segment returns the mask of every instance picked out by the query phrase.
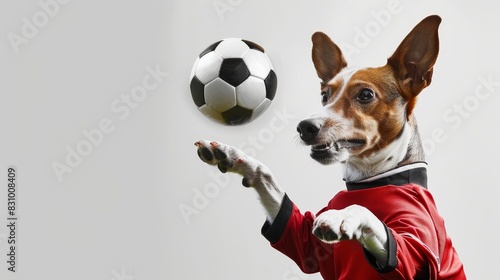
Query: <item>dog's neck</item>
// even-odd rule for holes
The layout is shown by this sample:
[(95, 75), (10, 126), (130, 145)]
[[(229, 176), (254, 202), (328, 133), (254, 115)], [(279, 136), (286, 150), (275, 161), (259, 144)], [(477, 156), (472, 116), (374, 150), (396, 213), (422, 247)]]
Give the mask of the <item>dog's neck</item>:
[(343, 161), (342, 161), (344, 172), (344, 180), (347, 182), (357, 182), (365, 179), (401, 166), (416, 162), (421, 162), (425, 160), (422, 146), (415, 118), (412, 115), (404, 125), (401, 132), (392, 143), (380, 150), (367, 157), (350, 157)]

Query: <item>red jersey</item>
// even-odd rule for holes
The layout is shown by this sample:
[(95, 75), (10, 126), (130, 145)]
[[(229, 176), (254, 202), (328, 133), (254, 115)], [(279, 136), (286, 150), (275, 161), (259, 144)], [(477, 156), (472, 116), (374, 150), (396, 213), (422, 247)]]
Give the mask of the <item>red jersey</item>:
[(320, 273), (324, 279), (346, 279), (361, 280), (384, 279), (452, 279), (461, 280), (466, 279), (462, 264), (458, 257), (450, 239), (447, 235), (443, 219), (438, 213), (433, 197), (425, 187), (426, 183), (425, 168), (415, 168), (380, 178), (374, 181), (359, 184), (347, 183), (348, 190), (340, 192), (331, 199), (327, 206), (318, 212), (316, 216), (329, 209), (342, 209), (354, 203), (366, 207), (385, 224), (388, 237), (388, 261), (385, 267), (379, 267), (374, 258), (355, 240), (342, 241), (334, 244), (326, 244), (317, 239), (312, 233), (312, 226), (315, 216), (311, 211), (302, 214), (295, 204), (285, 195), (280, 212), (272, 224), (265, 222), (261, 233), (270, 241), (272, 246), (295, 261), (304, 273)]

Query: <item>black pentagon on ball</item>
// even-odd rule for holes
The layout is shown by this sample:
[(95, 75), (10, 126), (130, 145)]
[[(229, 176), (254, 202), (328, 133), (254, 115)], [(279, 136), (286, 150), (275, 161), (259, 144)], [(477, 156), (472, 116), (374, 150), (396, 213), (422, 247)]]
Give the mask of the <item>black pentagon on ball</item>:
[(258, 44), (251, 41), (245, 40), (241, 40), (251, 49), (258, 50), (264, 53), (265, 52), (264, 48), (259, 45)]
[(223, 118), (226, 123), (232, 125), (236, 125), (243, 124), (249, 122), (252, 115), (252, 110), (241, 107), (237, 105), (237, 106), (234, 107), (222, 113), (221, 114)]
[(219, 78), (225, 81), (231, 85), (235, 87), (242, 83), (244, 81), (250, 76), (250, 72), (247, 67), (243, 59), (241, 58), (227, 58), (222, 61), (219, 73)]
[(274, 71), (272, 70), (271, 70), (268, 75), (265, 79), (264, 81), (266, 90), (266, 98), (270, 100), (273, 100), (275, 96), (277, 88), (277, 77)]
[(210, 52), (215, 50), (218, 45), (223, 41), (221, 40), (219, 41), (214, 43), (209, 46), (204, 50), (200, 53), (199, 58), (203, 57), (205, 55)]
[(191, 80), (190, 84), (190, 88), (192, 97), (195, 104), (199, 107), (200, 107), (205, 104), (204, 89), (204, 85), (195, 75)]

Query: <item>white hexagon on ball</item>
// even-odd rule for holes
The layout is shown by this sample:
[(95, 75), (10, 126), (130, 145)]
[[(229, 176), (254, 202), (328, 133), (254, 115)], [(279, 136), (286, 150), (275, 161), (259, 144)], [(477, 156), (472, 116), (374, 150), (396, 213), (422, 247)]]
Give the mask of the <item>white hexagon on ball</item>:
[(241, 39), (237, 38), (227, 38), (229, 39), (225, 39), (216, 47), (215, 52), (219, 54), (223, 59), (228, 58), (242, 58), (247, 52), (250, 49), (247, 44), (242, 41)]
[(259, 51), (251, 49), (243, 56), (243, 59), (252, 76), (256, 76), (262, 79), (266, 78), (272, 68), (272, 66), (266, 54)]
[(206, 104), (211, 108), (216, 111), (221, 113), (237, 105), (236, 92), (235, 88), (226, 82), (219, 78), (217, 78), (205, 86), (204, 95)]
[(220, 68), (223, 60), (216, 52), (210, 52), (198, 59), (195, 66), (196, 68), (194, 73), (199, 80), (204, 84), (206, 84), (218, 77)]
[(261, 79), (256, 77), (250, 76), (243, 83), (236, 87), (236, 96), (238, 105), (245, 108), (253, 110), (266, 98), (266, 90), (264, 81)]

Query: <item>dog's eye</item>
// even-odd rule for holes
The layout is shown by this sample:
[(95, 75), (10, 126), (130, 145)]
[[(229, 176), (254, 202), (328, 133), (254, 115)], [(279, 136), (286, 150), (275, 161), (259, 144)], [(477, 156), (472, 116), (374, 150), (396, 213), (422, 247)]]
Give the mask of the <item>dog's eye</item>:
[(322, 104), (324, 104), (328, 101), (330, 94), (330, 90), (329, 88), (321, 92), (321, 100)]
[(357, 97), (357, 100), (361, 103), (366, 104), (370, 102), (374, 99), (375, 95), (373, 91), (369, 89), (362, 89), (359, 93)]

